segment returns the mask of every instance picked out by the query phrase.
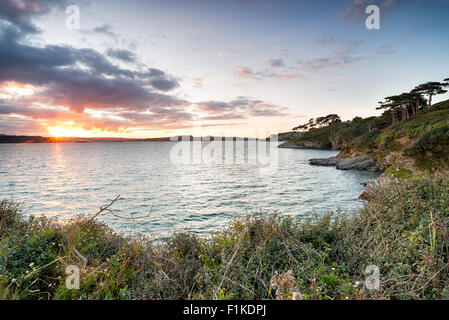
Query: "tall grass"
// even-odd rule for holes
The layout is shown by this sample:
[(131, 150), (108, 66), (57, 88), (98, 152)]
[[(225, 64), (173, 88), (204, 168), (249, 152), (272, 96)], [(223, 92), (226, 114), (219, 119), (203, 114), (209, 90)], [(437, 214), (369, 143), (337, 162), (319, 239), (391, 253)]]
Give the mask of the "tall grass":
[[(3, 200), (0, 204), (0, 298), (9, 299), (286, 299), (299, 296), (303, 299), (440, 299), (449, 297), (448, 257), (449, 251), (449, 175), (440, 173), (433, 175), (412, 176), (405, 179), (381, 182), (370, 187), (371, 200), (359, 212), (349, 217), (333, 211), (320, 218), (298, 219), (278, 215), (252, 216), (231, 221), (229, 227), (204, 238), (187, 233), (176, 233), (169, 239), (161, 243), (144, 236), (125, 236), (116, 233), (105, 225), (94, 220), (78, 218), (65, 225), (42, 218), (23, 219), (21, 207), (11, 201)], [(81, 270), (80, 290), (66, 288), (66, 269), (67, 265), (78, 265)], [(370, 265), (378, 266), (380, 273), (380, 288), (371, 290), (365, 287), (366, 269)], [(86, 267), (81, 257), (88, 258)]]

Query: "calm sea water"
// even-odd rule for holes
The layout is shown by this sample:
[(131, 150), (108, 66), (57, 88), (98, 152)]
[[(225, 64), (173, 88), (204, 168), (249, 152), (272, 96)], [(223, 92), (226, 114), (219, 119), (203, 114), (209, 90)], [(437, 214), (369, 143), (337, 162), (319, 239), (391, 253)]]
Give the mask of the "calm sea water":
[(335, 156), (336, 152), (330, 151), (278, 149), (277, 172), (272, 175), (261, 175), (259, 165), (254, 163), (234, 164), (204, 164), (179, 166), (170, 161), (170, 154), (175, 142), (119, 143), (15, 144), (0, 144), (0, 198), (12, 198), (24, 203), (27, 214), (43, 215), (65, 219), (77, 214), (94, 214), (99, 208), (117, 195), (122, 196), (113, 206), (116, 213), (123, 216), (146, 215), (153, 206), (151, 216), (143, 220), (130, 221), (117, 218), (106, 212), (99, 218), (118, 231), (136, 231), (148, 234), (167, 235), (175, 230), (189, 230), (196, 233), (205, 233), (226, 226), (233, 217), (250, 213), (267, 214), (277, 211), (282, 214), (296, 216), (306, 216), (314, 213), (321, 214), (338, 207), (344, 211), (351, 212), (363, 204), (358, 198), (363, 189), (362, 183), (376, 176), (376, 174), (356, 171), (339, 171), (332, 167), (318, 167), (307, 164), (310, 158)]

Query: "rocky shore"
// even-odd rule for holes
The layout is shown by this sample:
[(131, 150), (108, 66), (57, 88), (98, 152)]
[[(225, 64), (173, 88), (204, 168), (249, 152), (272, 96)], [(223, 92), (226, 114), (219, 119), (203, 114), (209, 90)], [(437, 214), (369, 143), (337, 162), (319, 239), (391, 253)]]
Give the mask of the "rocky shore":
[(367, 171), (371, 172), (382, 171), (376, 166), (376, 162), (373, 159), (366, 155), (350, 158), (340, 158), (336, 157), (315, 159), (310, 159), (309, 162), (311, 165), (324, 166), (334, 166), (340, 170), (354, 170)]

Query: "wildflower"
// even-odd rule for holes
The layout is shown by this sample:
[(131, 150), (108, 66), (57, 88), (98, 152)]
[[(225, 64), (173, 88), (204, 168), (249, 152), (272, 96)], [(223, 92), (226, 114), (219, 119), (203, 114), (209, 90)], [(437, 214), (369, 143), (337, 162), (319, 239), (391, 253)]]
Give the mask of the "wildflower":
[(34, 265), (34, 263), (30, 263), (29, 266), (29, 267), (33, 267)]

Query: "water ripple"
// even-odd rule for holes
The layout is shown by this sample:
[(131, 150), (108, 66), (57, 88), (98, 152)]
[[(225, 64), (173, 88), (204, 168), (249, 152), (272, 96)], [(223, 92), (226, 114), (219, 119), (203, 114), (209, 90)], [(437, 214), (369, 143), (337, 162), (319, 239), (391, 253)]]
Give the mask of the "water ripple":
[(153, 205), (153, 210), (149, 219), (144, 221), (125, 221), (106, 214), (101, 219), (115, 229), (126, 232), (133, 231), (166, 235), (175, 230), (187, 229), (200, 234), (226, 226), (233, 217), (250, 213), (270, 213), (277, 211), (283, 214), (302, 217), (314, 213), (322, 214), (339, 206), (348, 212), (362, 205), (357, 196), (363, 191), (362, 183), (375, 176), (375, 174), (350, 171), (339, 171), (334, 168), (309, 166), (307, 160), (311, 158), (335, 156), (336, 152), (331, 151), (279, 149), (278, 170), (274, 176), (261, 176), (257, 164), (228, 164), (209, 166), (200, 165), (180, 167), (170, 163), (169, 156), (173, 143), (111, 143), (0, 145), (0, 196), (25, 202), (27, 214), (37, 215), (42, 214), (52, 217), (69, 218), (76, 214), (92, 214), (118, 194), (122, 196), (114, 205), (117, 214), (124, 215), (132, 213), (136, 215), (147, 214)]

